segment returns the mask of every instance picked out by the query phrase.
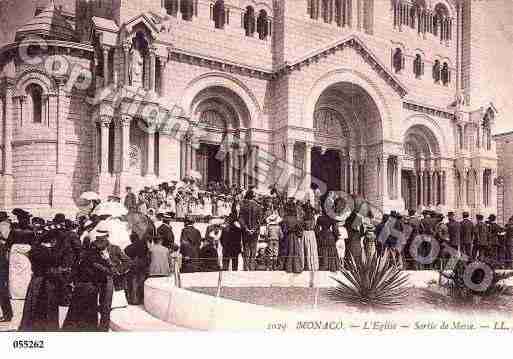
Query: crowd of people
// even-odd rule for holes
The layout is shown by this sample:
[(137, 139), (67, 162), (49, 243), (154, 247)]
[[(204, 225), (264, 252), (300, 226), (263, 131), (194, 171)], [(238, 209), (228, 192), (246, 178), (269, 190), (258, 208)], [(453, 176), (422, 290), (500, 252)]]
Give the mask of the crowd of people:
[[(513, 244), (513, 218), (502, 228), (492, 214), (486, 221), (480, 214), (472, 221), (468, 213), (462, 213), (462, 221), (456, 220), (456, 214), (449, 211), (446, 222), (443, 214), (431, 211), (411, 212), (404, 216), (392, 211), (376, 221), (370, 209), (363, 211), (361, 206), (348, 207), (346, 200), (332, 192), (320, 197), (315, 184), (302, 200), (290, 198), (273, 187), (265, 196), (252, 189), (233, 188), (225, 194), (218, 188), (200, 193), (193, 181), (143, 189), (137, 196), (127, 186), (125, 198), (110, 197), (109, 201), (123, 203), (128, 215), (140, 216), (148, 219), (148, 230), (143, 232), (131, 231), (126, 247), (113, 238), (112, 226), (107, 225), (114, 215), (96, 215), (99, 201), (92, 201), (88, 213), (83, 213), (74, 221), (59, 213), (49, 222), (18, 208), (11, 212), (17, 221), (11, 221), (7, 212), (0, 212), (0, 303), (2, 310), (2, 321), (10, 321), (13, 317), (9, 296), (9, 253), (15, 245), (31, 246), (27, 256), (31, 263), (32, 275), (24, 304), (23, 315), (19, 329), (23, 331), (67, 330), (72, 331), (105, 331), (109, 329), (113, 297), (121, 292), (129, 304), (138, 305), (144, 302), (144, 281), (152, 277), (166, 277), (182, 273), (236, 270), (254, 271), (259, 270), (299, 273), (306, 271), (342, 271), (351, 259), (357, 260), (365, 256), (390, 256), (396, 265), (408, 270), (441, 269), (448, 255), (443, 251), (429, 263), (416, 261), (416, 256), (428, 257), (436, 242), (446, 245), (466, 258), (491, 260), (506, 268), (511, 268)], [(205, 198), (215, 198), (214, 205), (199, 216), (193, 206), (205, 206)], [(59, 306), (69, 306), (63, 326), (59, 328)], [(208, 220), (203, 234), (195, 222), (199, 217)], [(175, 238), (177, 220), (184, 220), (179, 237)], [(425, 239), (411, 251), (412, 245), (419, 235)]]

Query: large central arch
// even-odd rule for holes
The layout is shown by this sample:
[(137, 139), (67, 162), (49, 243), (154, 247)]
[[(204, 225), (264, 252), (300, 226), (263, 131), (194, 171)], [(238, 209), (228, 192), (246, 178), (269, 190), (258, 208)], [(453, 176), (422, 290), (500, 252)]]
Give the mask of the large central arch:
[(404, 156), (405, 161), (401, 172), (402, 190), (401, 196), (404, 200), (406, 208), (416, 210), (423, 207), (435, 207), (445, 205), (446, 199), (446, 174), (440, 166), (439, 160), (442, 155), (442, 146), (439, 139), (432, 129), (425, 124), (413, 123), (408, 127), (403, 136)]
[(310, 91), (304, 102), (301, 123), (301, 127), (314, 128), (314, 124), (315, 112), (318, 106), (318, 102), (322, 95), (330, 92), (330, 90), (339, 89), (344, 94), (350, 94), (355, 91), (360, 94), (375, 106), (376, 116), (379, 120), (377, 132), (378, 135), (377, 142), (381, 142), (386, 138), (391, 138), (392, 133), (391, 118), (391, 108), (390, 99), (387, 99), (376, 84), (364, 74), (350, 69), (339, 69), (328, 73), (317, 80)]
[(241, 170), (248, 159), (248, 155), (245, 151), (244, 144), (247, 140), (247, 129), (251, 127), (251, 107), (237, 91), (214, 82), (214, 85), (203, 88), (196, 93), (191, 99), (187, 109), (192, 121), (198, 125), (193, 137), (193, 147), (186, 143), (182, 153), (185, 159), (182, 165), (185, 174), (190, 171), (199, 172), (202, 177), (201, 181), (203, 186), (215, 183), (230, 185), (234, 184), (241, 185), (247, 185), (250, 180), (246, 174)]

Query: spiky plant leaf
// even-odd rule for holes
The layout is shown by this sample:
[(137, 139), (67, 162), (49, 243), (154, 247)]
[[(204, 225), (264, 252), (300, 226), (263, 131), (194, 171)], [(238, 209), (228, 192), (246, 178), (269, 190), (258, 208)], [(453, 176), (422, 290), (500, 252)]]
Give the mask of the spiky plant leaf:
[(402, 304), (407, 295), (407, 287), (408, 275), (403, 272), (389, 260), (388, 256), (380, 257), (374, 254), (371, 258), (364, 256), (355, 260), (350, 254), (347, 267), (341, 271), (345, 281), (332, 277), (332, 278), (338, 285), (328, 291), (328, 297), (335, 302), (353, 305), (365, 305), (377, 307), (388, 307)]

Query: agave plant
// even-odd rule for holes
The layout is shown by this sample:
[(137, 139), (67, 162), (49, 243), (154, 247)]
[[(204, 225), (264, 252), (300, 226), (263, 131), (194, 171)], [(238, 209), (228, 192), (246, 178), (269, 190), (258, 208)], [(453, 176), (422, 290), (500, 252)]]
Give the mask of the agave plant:
[(408, 275), (400, 270), (401, 269), (390, 261), (388, 255), (381, 257), (375, 254), (368, 257), (364, 256), (355, 260), (350, 254), (347, 263), (347, 267), (341, 271), (346, 281), (332, 277), (337, 282), (337, 286), (329, 290), (327, 294), (329, 298), (336, 302), (360, 306), (389, 307), (402, 304), (407, 295), (407, 287)]

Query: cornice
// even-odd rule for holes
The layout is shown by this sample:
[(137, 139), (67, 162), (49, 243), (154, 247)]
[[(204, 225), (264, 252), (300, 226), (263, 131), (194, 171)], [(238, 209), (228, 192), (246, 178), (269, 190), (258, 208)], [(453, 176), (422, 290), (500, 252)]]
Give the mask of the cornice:
[(452, 120), (456, 120), (456, 114), (431, 106), (420, 104), (413, 101), (408, 100), (403, 102), (403, 108), (411, 111), (418, 112), (422, 113)]

